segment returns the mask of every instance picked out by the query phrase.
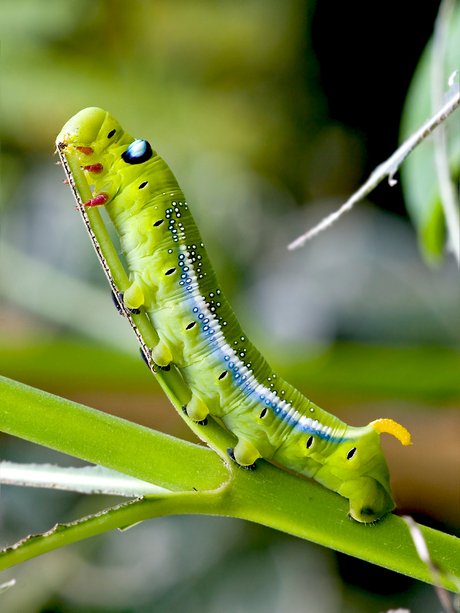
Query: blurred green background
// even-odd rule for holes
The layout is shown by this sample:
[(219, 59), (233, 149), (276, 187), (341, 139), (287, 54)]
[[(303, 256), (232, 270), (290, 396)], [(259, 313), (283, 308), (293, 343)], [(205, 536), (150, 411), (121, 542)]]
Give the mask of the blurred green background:
[[(419, 251), (416, 229), (426, 202), (417, 200), (416, 179), (403, 184), (413, 221), (407, 215), (400, 183), (391, 189), (384, 183), (335, 226), (296, 252), (287, 252), (287, 244), (341, 204), (398, 145), (400, 120), (414, 71), (420, 64), (404, 114), (406, 126), (426, 118), (427, 59), (418, 62), (432, 31), (439, 1), (426, 4), (414, 27), (413, 2), (389, 0), (376, 19), (367, 3), (332, 0), (185, 0), (141, 1), (2, 0), (0, 7), (2, 183), (0, 246), (0, 372), (5, 376), (183, 438), (194, 440), (140, 360), (136, 341), (111, 304), (110, 293), (53, 153), (55, 137), (68, 119), (87, 105), (109, 110), (132, 136), (148, 139), (173, 170), (188, 199), (225, 292), (246, 332), (275, 368), (316, 403), (356, 426), (380, 417), (392, 417), (412, 432), (414, 445), (408, 449), (383, 437), (399, 510), (451, 533), (459, 533), (460, 402), (458, 270), (450, 253), (442, 259), (443, 229), (438, 223), (436, 267), (427, 265)], [(371, 612), (404, 605), (420, 612), (438, 610), (431, 588), (259, 526), (216, 518), (182, 517), (150, 521), (124, 534), (113, 533), (57, 551), (4, 573), (1, 579), (18, 578), (18, 585), (3, 596), (7, 612), (242, 612)], [(115, 502), (102, 497), (92, 499), (68, 493), (1, 486), (0, 546)], [(0, 459), (79, 465), (77, 461), (0, 434)], [(450, 123), (457, 143), (460, 134), (458, 118)]]

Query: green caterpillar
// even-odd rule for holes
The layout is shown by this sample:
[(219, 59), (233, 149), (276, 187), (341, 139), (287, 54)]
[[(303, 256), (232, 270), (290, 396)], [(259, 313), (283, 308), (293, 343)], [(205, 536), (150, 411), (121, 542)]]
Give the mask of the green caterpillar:
[(88, 183), (94, 186), (93, 199), (84, 204), (88, 207), (104, 205), (119, 235), (129, 268), (131, 285), (123, 295), (124, 304), (133, 311), (143, 305), (158, 333), (159, 342), (152, 350), (152, 359), (163, 368), (174, 362), (193, 394), (185, 410), (191, 419), (204, 425), (208, 414), (218, 417), (238, 438), (238, 443), (228, 454), (241, 466), (254, 469), (256, 460), (261, 457), (313, 478), (326, 487), (350, 500), (349, 516), (359, 522), (374, 523), (395, 507), (389, 483), (389, 472), (380, 444), (380, 432), (390, 432), (405, 445), (410, 443), (410, 435), (403, 427), (388, 419), (377, 420), (362, 428), (351, 427), (318, 407), (273, 372), (263, 357), (246, 337), (221, 290), (185, 198), (168, 166), (144, 140), (133, 140), (110, 114), (98, 108), (88, 108), (75, 115), (63, 128), (57, 139), (58, 150), (77, 156), (87, 175)]

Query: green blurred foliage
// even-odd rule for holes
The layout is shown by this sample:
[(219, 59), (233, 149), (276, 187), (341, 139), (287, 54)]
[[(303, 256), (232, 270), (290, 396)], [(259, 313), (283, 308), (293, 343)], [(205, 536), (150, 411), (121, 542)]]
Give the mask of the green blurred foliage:
[[(460, 354), (452, 347), (380, 346), (339, 342), (328, 348), (305, 351), (294, 360), (283, 351), (265, 354), (274, 369), (309, 397), (319, 396), (344, 404), (352, 398), (356, 401), (398, 398), (410, 401), (437, 403), (456, 403), (460, 398)], [(72, 397), (82, 388), (99, 392), (162, 394), (154, 384), (150, 371), (146, 367), (140, 368), (140, 358), (122, 355), (106, 348), (88, 343), (76, 342), (74, 337), (60, 339), (41, 336), (34, 342), (5, 345), (0, 351), (0, 371), (2, 375), (35, 387), (42, 385), (48, 389), (60, 390), (61, 394)]]
[[(85, 106), (99, 106), (110, 111), (131, 134), (149, 139), (174, 170), (200, 222), (204, 218), (217, 269), (228, 267), (228, 278), (243, 271), (245, 259), (253, 254), (264, 235), (262, 200), (276, 209), (290, 210), (310, 197), (310, 193), (341, 193), (353, 187), (359, 175), (344, 155), (348, 143), (356, 149), (352, 136), (339, 125), (325, 138), (320, 129), (327, 124), (327, 105), (317, 85), (316, 61), (304, 38), (310, 19), (305, 3), (295, 0), (284, 2), (187, 2), (183, 0), (142, 2), (60, 0), (43, 4), (38, 0), (4, 1), (0, 8), (0, 27), (3, 43), (3, 68), (2, 122), (6, 197), (19, 178), (9, 170), (14, 164), (25, 172), (31, 155), (50, 154), (54, 137), (68, 118)], [(333, 157), (325, 166), (334, 169), (334, 184), (324, 168), (331, 152)], [(316, 158), (321, 174), (307, 171)], [(224, 224), (227, 230), (225, 237), (212, 238)], [(239, 211), (246, 211), (249, 218), (240, 218)], [(320, 138), (319, 158), (315, 153)], [(238, 238), (239, 250), (233, 249)]]
[[(4, 45), (3, 142), (31, 151), (50, 151), (49, 137), (76, 111), (90, 105), (107, 108), (134, 134), (148, 134), (160, 150), (175, 151), (180, 143), (179, 159), (187, 159), (205, 150), (224, 150), (249, 159), (269, 176), (278, 176), (285, 183), (299, 184), (300, 177), (292, 177), (292, 162), (298, 155), (305, 156), (307, 138), (320, 130), (319, 120), (324, 119), (321, 102), (299, 77), (296, 64), (303, 41), (306, 16), (298, 14), (303, 4), (292, 1), (283, 5), (275, 2), (263, 3), (263, 11), (260, 1), (228, 3), (188, 2), (86, 2), (57, 1), (45, 4), (32, 0), (16, 3), (10, 0), (1, 4), (1, 26)], [(306, 71), (314, 69), (314, 58), (306, 51)], [(300, 198), (305, 196), (306, 185), (297, 186)]]

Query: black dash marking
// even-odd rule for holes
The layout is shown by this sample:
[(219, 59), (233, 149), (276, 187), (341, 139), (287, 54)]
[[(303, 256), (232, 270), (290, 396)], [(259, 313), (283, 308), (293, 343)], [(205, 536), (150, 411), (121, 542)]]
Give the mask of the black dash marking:
[(164, 221), (164, 219), (161, 219), (157, 221), (152, 225), (155, 227), (157, 227), (161, 225)]
[(141, 189), (145, 188), (148, 184), (148, 182), (147, 181), (143, 181), (139, 186), (139, 189)]
[(176, 268), (171, 268), (169, 269), (165, 272), (166, 277), (167, 276), (172, 275), (176, 270)]
[(219, 376), (219, 380), (223, 380), (228, 374), (228, 371), (223, 371)]
[(194, 326), (195, 328), (196, 323), (197, 322), (193, 322), (191, 323), (186, 326), (186, 330), (191, 330)]
[(356, 453), (357, 449), (356, 448), (352, 448), (348, 453), (347, 455), (347, 459), (349, 460), (353, 458)]
[(261, 419), (265, 417), (268, 411), (267, 408), (265, 408), (261, 411), (260, 416)]
[(107, 137), (108, 138), (110, 139), (111, 138), (115, 135), (116, 131), (116, 129), (114, 129), (110, 131)]
[(314, 437), (312, 436), (310, 436), (307, 441), (306, 446), (307, 449), (311, 448), (311, 445), (312, 447), (314, 441)]

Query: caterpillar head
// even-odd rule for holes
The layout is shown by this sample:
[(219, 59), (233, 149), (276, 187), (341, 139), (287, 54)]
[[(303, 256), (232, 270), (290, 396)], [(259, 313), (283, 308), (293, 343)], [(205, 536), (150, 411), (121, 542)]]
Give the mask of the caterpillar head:
[(363, 428), (349, 428), (351, 435), (351, 440), (337, 445), (337, 449), (329, 456), (326, 465), (333, 475), (343, 482), (336, 490), (339, 494), (349, 499), (350, 504), (349, 513), (350, 518), (363, 523), (374, 523), (378, 521), (388, 512), (392, 511), (395, 506), (391, 491), (389, 480), (389, 472), (383, 452), (380, 445), (380, 432), (387, 432), (392, 434), (405, 445), (410, 445), (410, 435), (406, 429), (389, 419), (382, 419), (374, 422)]
[[(119, 140), (125, 134), (119, 123), (115, 120), (113, 116), (101, 109), (96, 107), (89, 107), (79, 112), (66, 123), (62, 129), (56, 140), (57, 146), (61, 148), (71, 145), (82, 148), (82, 152), (90, 156), (94, 153), (98, 156), (107, 147), (111, 144)], [(129, 140), (133, 140), (130, 136)]]

